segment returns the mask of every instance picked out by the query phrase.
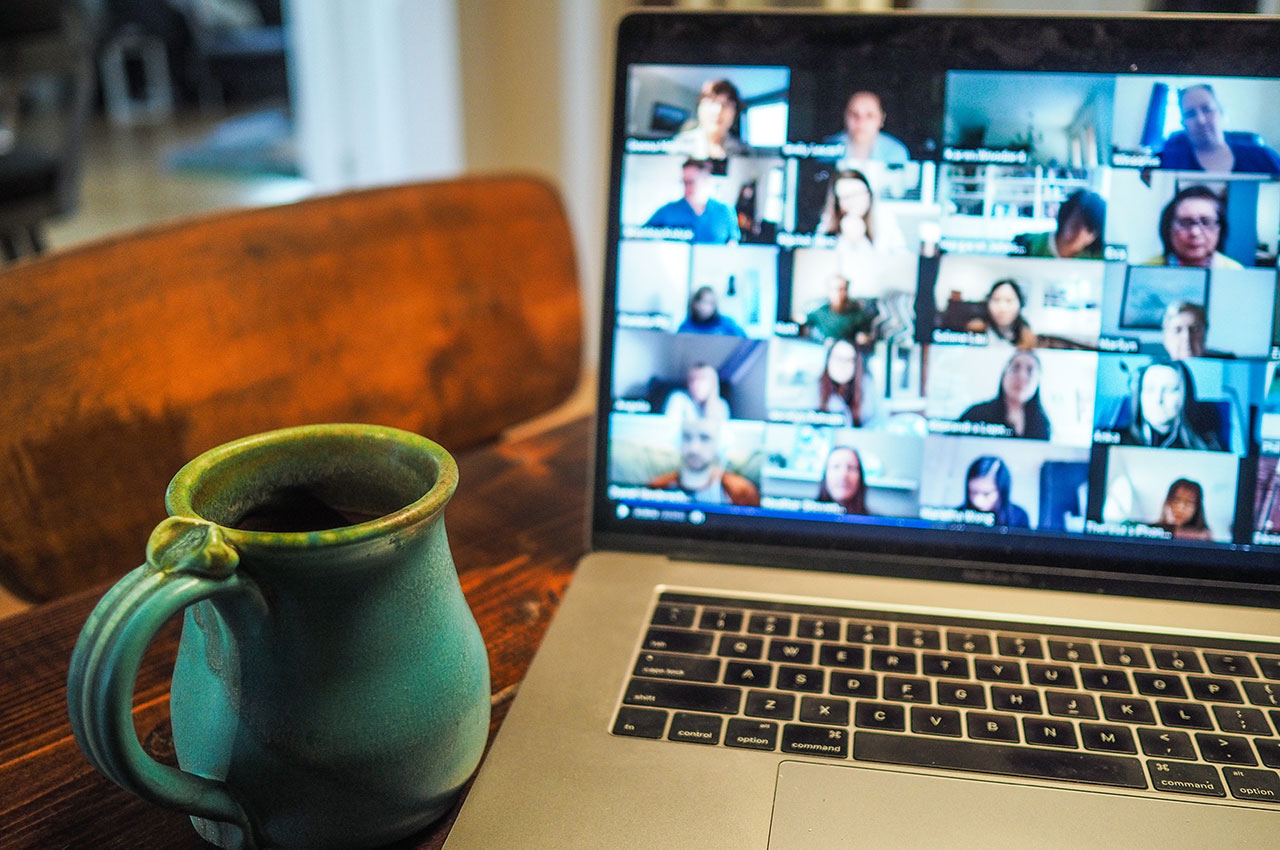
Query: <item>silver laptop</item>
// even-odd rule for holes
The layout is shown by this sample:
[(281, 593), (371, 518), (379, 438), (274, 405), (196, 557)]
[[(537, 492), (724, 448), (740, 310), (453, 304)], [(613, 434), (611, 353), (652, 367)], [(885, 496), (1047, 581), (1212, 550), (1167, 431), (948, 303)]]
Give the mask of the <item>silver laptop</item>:
[(1266, 18), (641, 14), (624, 19), (618, 35), (592, 544), (450, 835), (449, 847), (1007, 847), (1274, 847), (1280, 845), (1280, 398), (1276, 263), (1280, 242), (1280, 21)]

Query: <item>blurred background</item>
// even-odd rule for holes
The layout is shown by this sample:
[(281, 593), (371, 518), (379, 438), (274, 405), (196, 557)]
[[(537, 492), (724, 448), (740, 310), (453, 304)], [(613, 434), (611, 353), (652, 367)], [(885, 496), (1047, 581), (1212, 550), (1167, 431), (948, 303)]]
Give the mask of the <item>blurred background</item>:
[[(575, 227), (586, 304), (596, 303), (601, 277), (612, 32), (622, 14), (639, 8), (882, 10), (897, 7), (935, 9), (1276, 12), (1280, 0), (1047, 0), (1038, 3), (1014, 0), (667, 0), (166, 0), (0, 0), (0, 245), (6, 262), (164, 220), (222, 208), (289, 202), (312, 194), (472, 172), (525, 171), (542, 175), (560, 189)], [(591, 325), (584, 341), (592, 364), (599, 330)]]

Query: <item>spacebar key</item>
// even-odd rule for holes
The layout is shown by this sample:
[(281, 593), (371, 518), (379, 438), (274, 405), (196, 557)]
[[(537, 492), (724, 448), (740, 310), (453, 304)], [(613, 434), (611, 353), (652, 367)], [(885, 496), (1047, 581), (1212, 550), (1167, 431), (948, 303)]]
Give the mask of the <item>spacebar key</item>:
[(983, 773), (1135, 788), (1148, 788), (1141, 763), (1137, 759), (1080, 752), (1050, 750), (858, 731), (854, 734), (853, 753), (854, 760), (979, 772)]
[(732, 714), (738, 711), (742, 692), (741, 688), (694, 684), (672, 681), (633, 678), (629, 683), (623, 700), (625, 704), (659, 707), (691, 711), (701, 711)]

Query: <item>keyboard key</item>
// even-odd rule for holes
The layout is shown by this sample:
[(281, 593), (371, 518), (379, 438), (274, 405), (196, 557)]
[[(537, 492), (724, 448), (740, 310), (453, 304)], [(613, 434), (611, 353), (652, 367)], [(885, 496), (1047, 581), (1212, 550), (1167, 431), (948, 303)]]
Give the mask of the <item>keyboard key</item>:
[(1237, 736), (1208, 733), (1195, 733), (1195, 739), (1203, 758), (1207, 761), (1221, 763), (1256, 765), (1257, 761), (1247, 738)]
[(1157, 701), (1156, 706), (1163, 725), (1182, 728), (1203, 729), (1213, 729), (1214, 727), (1204, 706), (1192, 703)]
[(623, 707), (618, 710), (618, 715), (612, 730), (613, 734), (627, 736), (657, 739), (661, 738), (665, 730), (668, 712), (655, 709), (628, 707)]
[(1100, 700), (1104, 715), (1109, 721), (1154, 725), (1156, 722), (1150, 701), (1136, 697), (1101, 696)]
[(793, 619), (790, 615), (784, 615), (756, 613), (749, 618), (747, 631), (752, 634), (786, 637), (791, 635)]
[(936, 683), (937, 695), (937, 702), (944, 705), (978, 708), (987, 708), (984, 687), (975, 683), (961, 682), (940, 681)]
[(778, 724), (766, 721), (754, 721), (737, 718), (728, 721), (725, 733), (724, 742), (725, 746), (771, 751), (777, 748), (778, 734)]
[(997, 635), (997, 647), (1000, 655), (1029, 659), (1044, 659), (1044, 652), (1040, 639), (1032, 636)]
[(1280, 707), (1280, 684), (1258, 681), (1260, 682), (1244, 682), (1243, 686), (1251, 704), (1268, 707)]
[(935, 737), (891, 735), (875, 732), (857, 731), (854, 737), (854, 755), (856, 760), (968, 771), (991, 774), (1047, 779), (1143, 789), (1147, 787), (1141, 764), (1136, 758), (1084, 752), (1032, 748)]
[(1084, 747), (1090, 750), (1123, 753), (1136, 753), (1137, 749), (1131, 732), (1127, 727), (1090, 723), (1081, 723), (1079, 732), (1081, 741)]
[(723, 719), (718, 716), (677, 712), (672, 717), (670, 729), (667, 736), (669, 740), (711, 745), (718, 744), (720, 740), (720, 735)]
[(770, 642), (768, 653), (768, 660), (796, 664), (812, 664), (815, 657), (815, 644), (806, 641), (783, 639), (775, 639)]
[(744, 618), (744, 612), (736, 610), (716, 609), (704, 609), (699, 622), (699, 628), (720, 631), (741, 631)]
[(1133, 673), (1133, 680), (1138, 692), (1148, 696), (1158, 696), (1185, 699), (1187, 695), (1186, 690), (1181, 680), (1178, 676), (1166, 674), (1142, 672)]
[(903, 706), (880, 703), (859, 701), (855, 703), (854, 719), (855, 725), (862, 728), (867, 728), (897, 731), (905, 731), (905, 710)]
[(947, 650), (954, 652), (988, 655), (992, 654), (992, 645), (990, 636), (983, 632), (970, 632), (954, 630), (947, 630)]
[(632, 674), (641, 676), (702, 682), (715, 682), (719, 680), (721, 663), (718, 659), (660, 653), (641, 653)]
[(1069, 666), (1049, 664), (1027, 663), (1027, 673), (1030, 684), (1047, 686), (1048, 687), (1073, 688), (1077, 687), (1074, 671)]
[(1093, 696), (1088, 693), (1048, 691), (1045, 695), (1045, 700), (1049, 714), (1057, 716), (1095, 719), (1099, 717)]
[(889, 625), (857, 622), (850, 622), (847, 627), (845, 641), (849, 643), (879, 645), (889, 645), (890, 629)]
[(655, 626), (684, 627), (692, 627), (694, 623), (695, 611), (693, 606), (663, 604), (657, 606), (650, 623)]
[(862, 668), (865, 664), (865, 651), (862, 647), (844, 644), (822, 644), (819, 651), (820, 664), (824, 666), (854, 669)]
[(896, 635), (897, 645), (901, 647), (908, 647), (925, 650), (937, 650), (941, 648), (940, 630), (915, 627), (898, 626)]
[(966, 679), (970, 678), (969, 665), (968, 659), (961, 656), (939, 655), (925, 653), (922, 657), (922, 672), (927, 675)]
[(625, 692), (624, 704), (637, 705), (685, 710), (736, 714), (741, 700), (742, 692), (739, 688), (650, 679), (632, 679)]
[(847, 759), (849, 750), (849, 736), (847, 730), (830, 727), (804, 726), (795, 724), (788, 724), (783, 729), (782, 752)]
[(748, 691), (746, 699), (744, 713), (749, 716), (785, 720), (790, 720), (794, 717), (796, 700), (795, 695), (774, 692), (758, 691)]
[(1203, 669), (1197, 656), (1193, 650), (1185, 649), (1153, 648), (1151, 652), (1152, 658), (1157, 668), (1163, 670), (1194, 673), (1202, 672)]
[(1124, 693), (1132, 693), (1126, 673), (1122, 670), (1115, 670), (1103, 668), (1086, 667), (1079, 670), (1082, 686), (1088, 690)]
[(1147, 764), (1153, 787), (1157, 791), (1205, 796), (1225, 797), (1226, 793), (1219, 778), (1217, 769), (1209, 765), (1183, 763), (1164, 760), (1149, 760)]
[(931, 701), (931, 689), (930, 682), (925, 679), (885, 676), (882, 685), (884, 699), (907, 702), (922, 702), (927, 703)]
[(966, 717), (966, 726), (969, 737), (982, 740), (1002, 741), (1015, 743), (1019, 741), (1018, 721), (1014, 716), (1008, 715), (974, 712), (969, 712)]
[(915, 674), (917, 670), (917, 661), (915, 653), (881, 649), (872, 649), (870, 653), (870, 668), (876, 671), (906, 674)]
[(761, 688), (767, 688), (771, 686), (773, 669), (771, 665), (762, 663), (730, 662), (725, 667), (724, 683), (730, 685), (737, 685)]
[(1258, 674), (1251, 660), (1245, 655), (1228, 654), (1207, 651), (1203, 653), (1207, 669), (1213, 674), (1256, 678)]
[(823, 640), (840, 639), (840, 620), (809, 618), (801, 617), (799, 620), (796, 632), (796, 637)]
[(878, 695), (878, 681), (876, 675), (864, 673), (845, 673), (841, 671), (832, 671), (828, 690), (833, 694), (857, 697), (867, 699), (875, 699)]
[(1214, 705), (1212, 710), (1219, 727), (1222, 731), (1255, 735), (1271, 735), (1272, 731), (1265, 716), (1261, 710), (1231, 706)]
[(987, 681), (996, 681), (1017, 684), (1022, 684), (1024, 680), (1019, 662), (999, 659), (986, 659), (980, 658), (973, 661), (976, 679)]
[(1280, 740), (1262, 739), (1254, 739), (1254, 744), (1261, 759), (1262, 763), (1270, 767), (1280, 768)]
[(821, 668), (811, 667), (798, 667), (780, 666), (777, 672), (777, 689), (819, 693), (824, 690), (824, 672)]
[(850, 717), (850, 705), (849, 700), (806, 696), (801, 698), (799, 721), (809, 723), (848, 726)]
[(1091, 664), (1095, 664), (1097, 659), (1092, 647), (1089, 643), (1075, 641), (1050, 639), (1048, 643), (1051, 658), (1058, 661), (1075, 662)]
[(648, 650), (689, 653), (698, 654), (710, 654), (713, 646), (713, 635), (709, 633), (672, 630), (668, 629), (652, 628), (647, 632), (643, 648)]
[(1144, 754), (1162, 758), (1197, 759), (1196, 753), (1190, 737), (1187, 733), (1177, 731), (1152, 728), (1139, 728), (1138, 733)]
[(939, 735), (951, 737), (961, 737), (962, 733), (961, 716), (959, 712), (953, 710), (929, 707), (913, 706), (911, 710), (911, 721), (912, 731), (918, 734)]
[(1188, 676), (1188, 682), (1193, 698), (1203, 701), (1212, 702), (1224, 702), (1239, 703), (1243, 701), (1236, 683), (1227, 679)]
[(1258, 656), (1256, 660), (1260, 671), (1263, 677), (1274, 680), (1280, 680), (1280, 657)]
[(1041, 705), (1039, 693), (1035, 690), (1000, 686), (991, 686), (991, 698), (992, 708), (999, 710), (1035, 713), (1041, 713)]
[(1074, 748), (1078, 746), (1073, 725), (1068, 721), (1051, 720), (1035, 718), (1023, 718), (1022, 723), (1025, 740), (1027, 744)]
[(1143, 648), (1135, 646), (1101, 644), (1099, 648), (1103, 663), (1116, 666), (1146, 668), (1150, 666)]
[(1270, 770), (1229, 767), (1223, 771), (1227, 785), (1234, 797), (1241, 799), (1275, 803), (1280, 802), (1280, 775)]
[(717, 654), (722, 657), (726, 657), (750, 659), (758, 659), (762, 657), (764, 645), (763, 639), (758, 637), (743, 637), (725, 634), (721, 636), (718, 647)]

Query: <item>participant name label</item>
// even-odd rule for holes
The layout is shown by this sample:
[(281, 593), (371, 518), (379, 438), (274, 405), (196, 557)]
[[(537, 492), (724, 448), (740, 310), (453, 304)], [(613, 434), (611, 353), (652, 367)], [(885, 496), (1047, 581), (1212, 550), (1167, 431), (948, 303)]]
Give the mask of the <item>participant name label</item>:
[(690, 241), (693, 239), (693, 230), (689, 228), (659, 227), (627, 226), (622, 229), (623, 238), (630, 239), (650, 239)]
[(950, 162), (973, 163), (1015, 164), (1026, 164), (1029, 160), (1029, 154), (1024, 150), (961, 149), (946, 147), (943, 152), (944, 159)]
[(1093, 534), (1102, 534), (1134, 538), (1155, 539), (1172, 539), (1172, 533), (1160, 528), (1139, 523), (1096, 522), (1089, 519), (1086, 523), (1086, 532)]
[(807, 424), (840, 426), (845, 424), (844, 414), (821, 411), (789, 410), (770, 411), (769, 417), (770, 421), (795, 424)]
[(842, 157), (845, 153), (845, 145), (841, 143), (820, 144), (816, 143), (786, 143), (781, 147), (781, 152), (784, 156), (803, 157), (834, 158)]
[(1129, 168), (1158, 168), (1162, 165), (1159, 156), (1153, 154), (1128, 152), (1113, 152), (1111, 160), (1112, 167)]
[(613, 409), (615, 412), (628, 413), (649, 413), (652, 409), (650, 402), (642, 399), (616, 399), (613, 404)]
[(993, 240), (945, 237), (940, 240), (939, 246), (946, 252), (960, 254), (994, 254), (1005, 255), (1025, 253), (1025, 248), (1007, 240)]
[(976, 346), (985, 346), (989, 344), (989, 339), (986, 334), (967, 331), (957, 331), (942, 329), (934, 329), (932, 333), (932, 339), (934, 343)]
[(660, 314), (653, 314), (649, 315), (622, 313), (618, 315), (617, 322), (618, 327), (632, 329), (646, 329), (669, 330), (673, 323), (670, 317)]
[(1005, 437), (1014, 435), (1012, 429), (1005, 425), (997, 423), (960, 421), (933, 419), (928, 419), (928, 426), (931, 433), (958, 435), (965, 435), (995, 437)]
[(1139, 343), (1135, 340), (1129, 338), (1117, 337), (1108, 337), (1104, 336), (1099, 338), (1098, 345), (1101, 351), (1113, 353), (1123, 353), (1128, 354), (1137, 353), (1139, 349)]
[(932, 522), (957, 523), (990, 527), (994, 527), (995, 519), (993, 513), (967, 509), (963, 509), (922, 506), (919, 513), (921, 518)]

